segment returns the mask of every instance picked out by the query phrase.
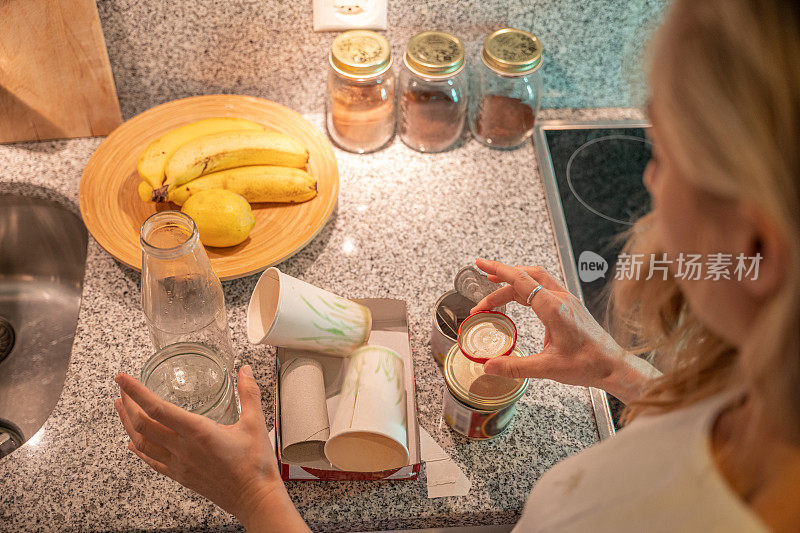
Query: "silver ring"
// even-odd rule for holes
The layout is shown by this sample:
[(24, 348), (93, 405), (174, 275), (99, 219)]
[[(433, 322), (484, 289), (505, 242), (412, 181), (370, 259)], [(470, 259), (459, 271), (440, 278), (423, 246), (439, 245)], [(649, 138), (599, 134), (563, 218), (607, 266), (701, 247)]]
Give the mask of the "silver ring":
[(534, 297), (539, 291), (543, 289), (543, 286), (540, 284), (534, 288), (529, 295), (526, 301), (526, 305), (530, 305), (531, 302)]

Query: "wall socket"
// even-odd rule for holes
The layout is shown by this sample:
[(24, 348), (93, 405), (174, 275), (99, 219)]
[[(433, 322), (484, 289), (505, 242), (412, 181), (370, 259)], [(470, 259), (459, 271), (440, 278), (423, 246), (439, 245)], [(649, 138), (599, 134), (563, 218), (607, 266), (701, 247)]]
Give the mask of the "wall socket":
[(315, 32), (360, 29), (387, 30), (387, 6), (388, 0), (313, 0), (313, 26)]

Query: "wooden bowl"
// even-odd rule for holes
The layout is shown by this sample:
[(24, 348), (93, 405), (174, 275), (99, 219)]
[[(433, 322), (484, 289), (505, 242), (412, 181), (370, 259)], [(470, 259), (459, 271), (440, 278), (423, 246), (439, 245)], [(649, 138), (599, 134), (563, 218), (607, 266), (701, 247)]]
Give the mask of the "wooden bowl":
[(234, 95), (212, 95), (186, 98), (159, 105), (132, 118), (115, 129), (100, 145), (91, 157), (82, 174), (79, 192), (80, 210), (86, 227), (99, 245), (121, 262), (137, 270), (141, 270), (140, 226), (146, 218), (157, 211), (180, 208), (176, 204), (144, 202), (138, 197), (137, 188), (140, 181), (136, 168), (139, 155), (150, 142), (172, 128), (202, 119), (214, 117), (235, 117), (247, 119), (263, 124), (267, 129), (281, 132), (294, 137), (304, 144), (309, 152), (308, 171), (317, 178), (318, 195), (310, 201), (299, 204), (253, 204), (255, 226), (246, 240), (237, 246), (226, 248), (205, 247), (211, 264), (220, 279), (229, 280), (250, 275), (285, 260), (306, 246), (318, 233), (327, 221), (337, 201), (339, 184), (337, 165), (331, 144), (323, 133), (297, 113), (277, 103), (253, 97)]

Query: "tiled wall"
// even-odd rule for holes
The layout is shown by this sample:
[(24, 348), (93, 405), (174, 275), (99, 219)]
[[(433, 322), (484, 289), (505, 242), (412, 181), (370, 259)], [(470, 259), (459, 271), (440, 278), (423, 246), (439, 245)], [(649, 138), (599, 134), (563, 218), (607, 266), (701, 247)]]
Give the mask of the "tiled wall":
[[(197, 94), (224, 93), (248, 94), (271, 99), (302, 112), (322, 111), (328, 50), (335, 33), (313, 33), (311, 0), (97, 0), (123, 115), (126, 119), (164, 101)], [(667, 0), (389, 0), (389, 29), (386, 33), (398, 58), (409, 36), (425, 29), (443, 29), (457, 34), (466, 42), (473, 57), (485, 35), (506, 25), (532, 31), (543, 41), (545, 54), (543, 107), (624, 107), (641, 104), (640, 59), (642, 46), (659, 20)]]

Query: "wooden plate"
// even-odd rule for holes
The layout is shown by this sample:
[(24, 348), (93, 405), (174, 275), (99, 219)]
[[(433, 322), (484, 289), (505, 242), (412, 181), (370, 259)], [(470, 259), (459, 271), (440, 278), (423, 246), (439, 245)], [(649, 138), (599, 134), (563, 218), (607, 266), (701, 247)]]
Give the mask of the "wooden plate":
[(303, 143), (309, 151), (309, 172), (317, 178), (318, 196), (302, 204), (252, 204), (256, 223), (248, 239), (235, 247), (223, 248), (205, 247), (213, 268), (220, 279), (229, 280), (253, 274), (288, 258), (308, 244), (326, 223), (337, 201), (339, 184), (337, 165), (331, 145), (323, 133), (294, 111), (273, 102), (253, 97), (233, 95), (213, 95), (187, 98), (162, 104), (136, 116), (122, 124), (107, 137), (92, 155), (82, 174), (79, 193), (80, 210), (86, 227), (98, 243), (116, 259), (137, 270), (141, 270), (141, 250), (138, 237), (141, 224), (149, 216), (157, 211), (180, 208), (174, 204), (143, 202), (136, 191), (140, 180), (136, 168), (139, 154), (153, 140), (174, 127), (210, 117), (235, 117), (248, 119), (263, 124), (269, 129), (291, 135)]

